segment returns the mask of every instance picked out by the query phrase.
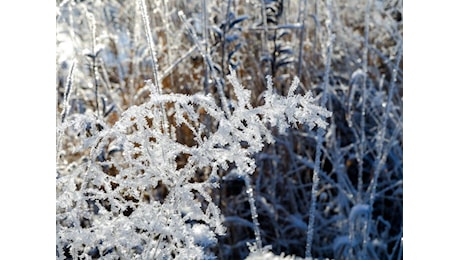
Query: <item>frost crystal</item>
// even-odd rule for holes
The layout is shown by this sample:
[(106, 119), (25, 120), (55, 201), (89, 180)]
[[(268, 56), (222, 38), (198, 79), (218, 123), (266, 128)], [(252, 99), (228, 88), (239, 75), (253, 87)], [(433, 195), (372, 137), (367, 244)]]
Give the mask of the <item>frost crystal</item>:
[[(299, 123), (324, 128), (327, 124), (322, 118), (330, 116), (330, 112), (316, 105), (310, 93), (303, 96), (293, 94), (299, 83), (295, 78), (287, 98), (273, 93), (271, 79), (267, 78), (268, 90), (265, 94), (265, 105), (253, 108), (250, 103), (250, 91), (245, 89), (238, 81), (233, 70), (228, 78), (234, 88), (237, 101), (233, 110), (227, 116), (211, 97), (197, 94), (191, 96), (176, 94), (164, 95), (152, 88), (150, 80), (146, 82), (152, 92), (149, 101), (139, 106), (133, 106), (126, 110), (112, 127), (99, 122), (97, 118), (79, 115), (69, 116), (60, 130), (74, 129), (81, 141), (80, 151), (87, 151), (88, 157), (80, 166), (67, 169), (67, 174), (57, 175), (57, 200), (56, 209), (58, 257), (71, 254), (74, 259), (97, 252), (108, 258), (113, 257), (150, 259), (155, 258), (200, 258), (213, 257), (208, 249), (217, 243), (216, 236), (225, 234), (221, 212), (210, 194), (218, 187), (219, 171), (231, 170), (247, 180), (256, 167), (253, 155), (261, 151), (265, 142), (274, 142), (269, 126), (276, 126), (283, 132), (291, 124)], [(186, 128), (193, 136), (189, 142), (181, 141), (175, 130), (180, 128)], [(174, 109), (168, 111), (167, 123), (172, 127), (163, 127), (162, 109), (168, 105)], [(214, 131), (209, 130), (201, 119), (202, 112), (208, 116), (212, 124), (216, 126)], [(256, 209), (254, 204), (251, 211), (257, 231), (258, 226)], [(247, 184), (251, 203), (255, 203), (249, 180)], [(202, 172), (204, 177), (199, 182), (194, 179), (197, 172)], [(258, 247), (261, 247), (260, 234), (257, 234)], [(97, 131), (97, 124), (104, 126)]]

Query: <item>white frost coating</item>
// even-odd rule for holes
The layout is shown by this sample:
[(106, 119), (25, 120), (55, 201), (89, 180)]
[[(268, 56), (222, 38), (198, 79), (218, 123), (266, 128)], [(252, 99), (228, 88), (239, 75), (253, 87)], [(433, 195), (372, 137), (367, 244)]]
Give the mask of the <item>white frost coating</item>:
[(302, 258), (294, 256), (285, 256), (282, 252), (281, 255), (276, 255), (271, 252), (271, 250), (270, 246), (266, 246), (268, 247), (264, 247), (261, 251), (253, 251), (251, 250), (250, 254), (244, 259), (249, 260), (301, 260), (299, 259), (308, 260), (312, 260), (312, 258)]
[[(147, 80), (146, 85), (152, 94), (147, 102), (127, 109), (113, 126), (107, 125), (88, 115), (70, 115), (61, 128), (80, 138), (79, 150), (89, 152), (87, 162), (66, 174), (61, 174), (57, 181), (57, 239), (58, 255), (64, 255), (66, 246), (75, 248), (75, 259), (81, 256), (77, 250), (91, 250), (95, 247), (108, 249), (107, 257), (121, 256), (128, 259), (161, 259), (173, 256), (178, 259), (201, 259), (214, 256), (207, 249), (217, 243), (216, 235), (225, 235), (222, 213), (209, 194), (217, 186), (214, 180), (218, 171), (227, 170), (232, 166), (235, 170), (228, 178), (243, 178), (246, 183), (256, 241), (257, 252), (264, 253), (258, 219), (254, 191), (250, 183), (250, 176), (256, 169), (254, 155), (262, 150), (265, 142), (274, 142), (271, 132), (271, 126), (284, 130), (294, 124), (301, 123), (309, 126), (325, 127), (326, 123), (322, 118), (330, 116), (330, 112), (314, 104), (315, 100), (310, 93), (303, 95), (293, 94), (299, 82), (294, 79), (289, 96), (283, 96), (273, 93), (272, 81), (268, 78), (269, 90), (265, 94), (266, 101), (264, 105), (253, 108), (250, 103), (250, 91), (240, 84), (233, 70), (228, 77), (235, 90), (237, 101), (232, 102), (235, 108), (227, 114), (210, 96), (199, 95), (163, 94)], [(162, 120), (158, 108), (172, 103), (175, 109), (169, 115), (176, 123), (175, 127), (185, 126), (190, 129), (196, 144), (188, 147), (171, 137), (162, 124), (171, 122)], [(201, 182), (191, 182), (196, 172), (208, 167), (212, 174)], [(206, 114), (216, 127), (214, 131), (207, 130), (200, 118), (202, 113)], [(65, 181), (67, 174), (80, 181), (71, 186)], [(187, 160), (178, 168), (178, 158), (186, 154)], [(167, 191), (161, 194), (160, 183)], [(103, 125), (103, 130), (98, 130), (97, 124)], [(81, 215), (87, 220), (81, 222)], [(305, 224), (297, 222), (298, 227)]]
[(213, 245), (217, 242), (217, 240), (213, 235), (212, 237), (212, 233), (207, 225), (201, 224), (196, 224), (192, 227), (192, 231), (191, 233), (195, 243), (204, 247), (207, 247)]
[(358, 204), (354, 206), (353, 207), (350, 212), (349, 216), (349, 220), (350, 222), (354, 222), (359, 218), (367, 217), (367, 216), (370, 212), (370, 206), (366, 204)]

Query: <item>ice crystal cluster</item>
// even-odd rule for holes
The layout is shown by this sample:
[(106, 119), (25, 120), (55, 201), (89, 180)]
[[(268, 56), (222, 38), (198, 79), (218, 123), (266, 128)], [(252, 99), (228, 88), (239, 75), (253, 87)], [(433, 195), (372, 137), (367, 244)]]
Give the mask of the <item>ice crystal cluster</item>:
[[(319, 106), (310, 92), (303, 95), (295, 93), (300, 81), (295, 78), (286, 97), (274, 92), (272, 78), (267, 77), (268, 88), (263, 95), (264, 103), (256, 108), (250, 104), (250, 92), (239, 83), (234, 70), (226, 77), (233, 87), (236, 100), (230, 100), (231, 107), (225, 111), (211, 95), (159, 94), (150, 80), (145, 83), (152, 90), (148, 102), (128, 108), (112, 126), (92, 115), (76, 114), (68, 116), (58, 128), (58, 138), (75, 138), (77, 145), (71, 149), (86, 155), (77, 163), (71, 163), (64, 168), (58, 169), (56, 211), (57, 230), (56, 241), (58, 259), (72, 258), (99, 257), (106, 259), (205, 259), (213, 257), (212, 247), (216, 245), (218, 236), (226, 233), (220, 208), (211, 195), (219, 189), (220, 181), (230, 169), (245, 179), (255, 171), (256, 165), (253, 156), (262, 150), (264, 143), (274, 142), (271, 131), (275, 128), (282, 133), (289, 127), (301, 125), (323, 128), (327, 125), (325, 118), (330, 117), (332, 113)], [(189, 132), (192, 137), (184, 141), (178, 130)]]

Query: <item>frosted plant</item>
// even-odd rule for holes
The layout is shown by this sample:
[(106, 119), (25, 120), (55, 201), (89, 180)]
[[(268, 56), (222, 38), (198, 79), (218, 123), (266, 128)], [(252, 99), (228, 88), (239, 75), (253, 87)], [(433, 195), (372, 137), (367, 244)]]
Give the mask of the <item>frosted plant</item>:
[[(213, 257), (212, 248), (217, 242), (217, 236), (225, 234), (221, 212), (211, 197), (213, 191), (219, 188), (219, 181), (225, 172), (232, 170), (242, 177), (248, 178), (257, 168), (253, 155), (261, 151), (264, 144), (274, 142), (270, 128), (277, 127), (282, 134), (290, 124), (305, 124), (311, 128), (316, 127), (324, 128), (328, 125), (322, 118), (332, 116), (329, 111), (316, 105), (311, 92), (304, 95), (294, 94), (300, 80), (294, 79), (287, 97), (274, 93), (271, 77), (267, 77), (268, 88), (264, 95), (265, 104), (256, 108), (250, 105), (250, 92), (239, 83), (235, 71), (231, 70), (228, 79), (234, 88), (236, 99), (231, 102), (234, 106), (226, 114), (210, 95), (159, 94), (151, 80), (146, 82), (151, 91), (150, 99), (146, 103), (128, 108), (113, 126), (108, 125), (92, 115), (68, 115), (58, 129), (59, 133), (66, 133), (67, 138), (79, 138), (81, 145), (74, 150), (86, 155), (79, 166), (71, 165), (59, 168), (56, 182), (57, 188), (56, 213), (57, 229), (56, 242), (58, 259), (73, 258), (102, 257), (106, 259), (205, 259)], [(182, 141), (178, 129), (187, 130), (193, 137), (191, 141)], [(161, 114), (161, 107), (167, 108), (169, 128), (165, 129)], [(209, 117), (216, 130), (207, 129), (203, 117)], [(257, 214), (253, 211), (253, 219), (257, 221)]]
[[(231, 259), (242, 259), (247, 256), (271, 257), (265, 248), (270, 245), (272, 254), (338, 259), (374, 257), (382, 259), (401, 259), (403, 249), (403, 202), (403, 1), (357, 1), (351, 6), (348, 1), (240, 1), (77, 1), (56, 1), (56, 86), (57, 158), (56, 251), (60, 258), (116, 258), (179, 258), (185, 255)], [(295, 99), (307, 100), (306, 96), (296, 96), (289, 89), (294, 74), (298, 76), (303, 90), (311, 90), (322, 100), (317, 103), (333, 112), (326, 130), (316, 127), (312, 132), (306, 129), (311, 120), (300, 125), (292, 119), (311, 111), (307, 107), (316, 101), (299, 105)], [(239, 76), (229, 76), (240, 90), (238, 97), (226, 76), (230, 64)], [(194, 94), (199, 92), (213, 96), (160, 96), (169, 93)], [(227, 230), (219, 233), (217, 226), (223, 219)], [(240, 83), (249, 89), (252, 107), (244, 100), (249, 92)], [(154, 85), (143, 82), (150, 77)], [(213, 207), (219, 207), (214, 216), (211, 211)], [(152, 87), (156, 92), (149, 97)]]

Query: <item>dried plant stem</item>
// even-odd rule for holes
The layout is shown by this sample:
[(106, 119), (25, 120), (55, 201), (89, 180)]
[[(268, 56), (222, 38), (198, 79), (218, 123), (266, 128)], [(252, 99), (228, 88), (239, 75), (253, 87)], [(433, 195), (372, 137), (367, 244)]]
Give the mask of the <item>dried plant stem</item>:
[[(157, 94), (162, 95), (162, 89), (159, 78), (158, 67), (158, 63), (156, 55), (155, 47), (150, 27), (149, 18), (145, 4), (145, 0), (138, 0), (144, 24), (144, 28), (146, 35), (147, 40), (152, 61), (153, 62), (154, 90)], [(165, 110), (163, 104), (161, 104), (160, 107), (163, 118), (162, 121), (163, 129), (167, 134), (169, 127)]]
[(196, 50), (197, 50), (197, 46), (193, 46), (184, 54), (172, 63), (168, 68), (164, 69), (161, 75), (160, 76), (160, 81), (161, 81), (170, 75), (172, 75), (173, 69), (175, 68), (182, 62), (186, 59)]
[(144, 24), (144, 28), (146, 35), (147, 40), (152, 61), (153, 63), (153, 71), (154, 77), (153, 79), (155, 84), (156, 92), (160, 94), (162, 93), (162, 91), (159, 82), (158, 69), (158, 65), (155, 48), (151, 31), (150, 26), (149, 17), (146, 9), (145, 0), (139, 0), (139, 4)]
[[(321, 148), (325, 132), (323, 128), (319, 128), (317, 134), (316, 148), (315, 157), (312, 189), (311, 192), (311, 202), (309, 212), (309, 221), (307, 230), (306, 257), (312, 257), (311, 253), (313, 240), (315, 218), (316, 206), (316, 197), (320, 180), (319, 176), (320, 168)], [(327, 5), (328, 9), (326, 22), (326, 26), (328, 38), (327, 44), (325, 73), (323, 85), (323, 89), (321, 99), (321, 106), (325, 107), (327, 100), (327, 95), (328, 91), (327, 89), (329, 82), (329, 76), (331, 64), (332, 48), (333, 46), (334, 36), (332, 33), (332, 25), (331, 21), (332, 17), (332, 9), (330, 0), (327, 0)]]
[[(149, 18), (145, 4), (145, 0), (139, 0), (139, 4), (144, 24), (144, 28), (146, 35), (151, 57), (153, 64), (154, 84), (153, 84), (152, 92), (158, 95), (162, 95), (162, 88), (160, 84), (159, 76), (158, 71), (158, 63), (156, 55), (155, 46), (153, 40), (152, 34), (150, 28)], [(172, 134), (169, 130), (169, 126), (167, 118), (165, 109), (163, 104), (159, 104), (162, 116), (162, 120), (157, 114), (158, 113), (156, 109), (154, 109), (154, 115), (159, 119), (165, 134), (169, 134), (171, 138)], [(165, 149), (161, 146), (161, 150), (163, 158), (166, 158)], [(159, 239), (159, 244), (161, 241)]]
[(71, 65), (68, 77), (67, 76), (66, 86), (66, 90), (64, 96), (64, 104), (61, 116), (61, 123), (64, 123), (65, 119), (70, 108), (69, 101), (69, 96), (72, 89), (73, 77), (74, 68), (76, 63), (76, 60), (74, 60)]
[(304, 36), (306, 28), (305, 21), (305, 15), (307, 8), (307, 0), (299, 0), (299, 6), (300, 4), (299, 13), (299, 18), (298, 23), (302, 24), (301, 25), (300, 36), (299, 35), (300, 40), (299, 44), (298, 65), (298, 69), (297, 76), (301, 79), (302, 79), (301, 75), (302, 71), (303, 50), (304, 40)]
[(95, 91), (96, 113), (97, 117), (101, 116), (100, 115), (99, 106), (99, 98), (98, 94), (99, 90), (99, 77), (97, 65), (97, 56), (100, 50), (96, 50), (96, 22), (93, 14), (91, 14), (86, 8), (86, 14), (89, 21), (89, 24), (91, 32), (91, 53), (87, 55), (91, 60), (91, 69), (93, 74), (94, 80)]
[(221, 56), (221, 60), (222, 78), (225, 74), (225, 70), (226, 52), (226, 41), (228, 26), (230, 15), (230, 10), (232, 2), (232, 0), (228, 0), (227, 3), (226, 12), (226, 16), (225, 18), (226, 22), (223, 26), (222, 35), (222, 45)]
[(366, 111), (367, 91), (367, 84), (368, 62), (368, 45), (369, 23), (369, 18), (370, 0), (367, 1), (365, 16), (364, 41), (362, 63), (363, 61), (363, 71), (362, 94), (362, 101), (361, 117), (360, 126), (361, 132), (359, 149), (358, 166), (358, 194), (357, 203), (362, 203), (363, 181), (363, 169), (364, 157), (366, 141), (365, 126)]
[(260, 251), (262, 250), (262, 242), (260, 229), (260, 225), (258, 221), (258, 217), (257, 210), (255, 203), (255, 199), (253, 190), (250, 179), (249, 174), (244, 174), (244, 178), (246, 187), (246, 192), (248, 196), (248, 201), (250, 206), (251, 214), (252, 219), (254, 224), (254, 232), (257, 250)]
[(231, 114), (226, 96), (225, 96), (223, 84), (220, 77), (218, 77), (216, 70), (213, 65), (212, 59), (211, 59), (210, 55), (203, 50), (203, 47), (198, 38), (194, 29), (187, 20), (185, 15), (183, 11), (179, 11), (178, 14), (180, 18), (186, 27), (189, 31), (194, 42), (198, 48), (199, 51), (203, 58), (211, 73), (211, 77), (215, 80), (219, 97), (220, 97), (221, 105), (226, 116), (230, 116)]
[[(170, 22), (168, 18), (168, 17), (161, 16), (162, 21), (165, 26), (164, 31), (165, 29), (165, 42), (168, 46), (172, 41), (170, 41), (168, 37), (170, 29)], [(171, 55), (171, 48), (166, 48), (167, 56), (167, 61), (168, 67), (171, 67), (172, 66)], [(168, 8), (167, 1), (163, 0), (162, 0), (162, 9), (164, 14), (167, 14), (168, 12)], [(169, 76), (172, 84), (173, 81), (174, 83), (174, 76), (172, 73)], [(159, 75), (159, 81), (162, 82), (163, 78), (162, 79), (162, 75)], [(163, 75), (165, 75), (164, 72)]]
[[(73, 74), (76, 62), (76, 60), (74, 60), (71, 65), (70, 69), (69, 74), (66, 81), (66, 88), (64, 96), (62, 113), (61, 114), (61, 124), (63, 124), (64, 123), (68, 113), (70, 109), (69, 101), (69, 97), (71, 90), (72, 92), (73, 80)], [(61, 151), (62, 139), (62, 134), (63, 130), (60, 128), (58, 128), (58, 132), (56, 152), (57, 157), (59, 157), (59, 151)]]
[[(262, 6), (261, 12), (262, 16), (263, 29), (261, 35), (261, 40), (262, 38), (261, 45), (262, 43), (261, 47), (262, 55), (265, 55), (266, 51), (267, 52), (266, 48), (267, 44), (268, 26), (267, 22), (266, 7), (265, 0), (261, 0)], [(262, 68), (264, 72), (266, 71), (266, 67)]]
[[(396, 68), (398, 68), (402, 58), (402, 45), (403, 47), (402, 39), (400, 39), (398, 48), (398, 52), (395, 63), (393, 67), (391, 80), (387, 99), (387, 103), (383, 117), (382, 126), (380, 129), (379, 137), (376, 144), (377, 152), (376, 167), (375, 165), (374, 177), (371, 184), (370, 198), (369, 200), (370, 212), (366, 226), (366, 235), (364, 238), (364, 244), (368, 243), (369, 236), (370, 232), (370, 223), (372, 216), (373, 206), (375, 201), (378, 181), (380, 174), (386, 160), (388, 154), (388, 150), (384, 152), (384, 143), (387, 132), (387, 124), (388, 118), (391, 112), (390, 110), (395, 89), (395, 83), (397, 79), (397, 75), (398, 73)], [(390, 146), (397, 134), (394, 133), (391, 140), (390, 140), (387, 148), (389, 149)], [(395, 133), (399, 132), (400, 125), (395, 131)]]
[[(208, 22), (207, 5), (206, 0), (202, 0), (202, 24), (203, 22), (202, 34), (204, 41), (204, 49), (205, 53), (209, 53), (208, 32)], [(205, 66), (204, 73), (204, 81), (203, 83), (205, 94), (209, 94), (209, 70), (208, 66)]]

